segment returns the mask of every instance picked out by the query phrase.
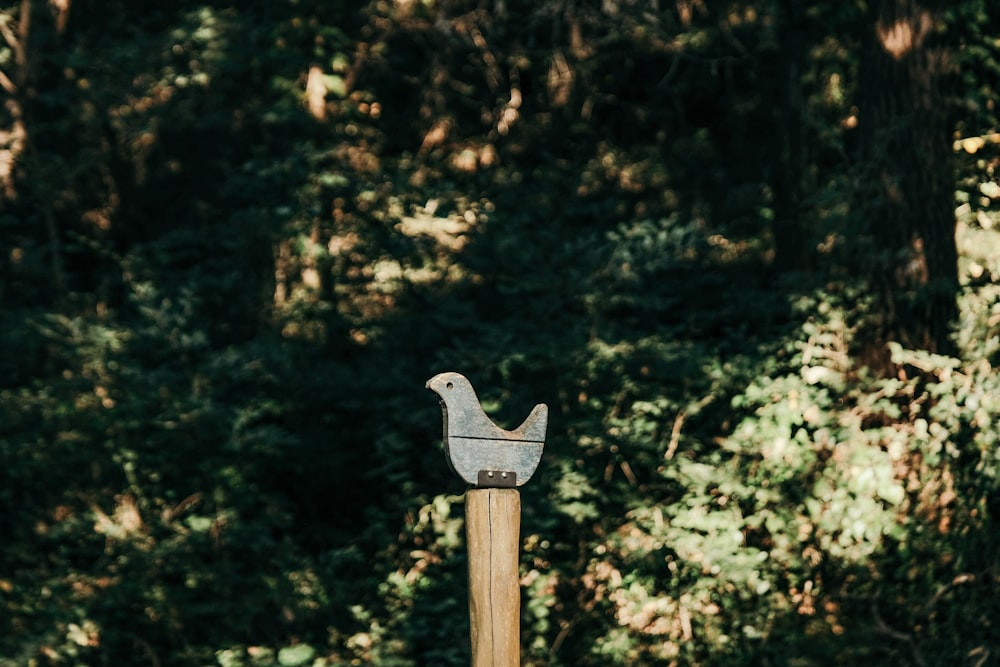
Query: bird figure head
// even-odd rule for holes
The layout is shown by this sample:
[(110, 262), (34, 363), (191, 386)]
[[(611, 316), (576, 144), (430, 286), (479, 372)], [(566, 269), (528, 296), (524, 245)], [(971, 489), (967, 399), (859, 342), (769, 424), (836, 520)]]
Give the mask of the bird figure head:
[(471, 400), (478, 404), (478, 399), (472, 386), (468, 379), (458, 373), (452, 372), (445, 372), (436, 375), (426, 382), (426, 387), (437, 394), (445, 405), (458, 405)]

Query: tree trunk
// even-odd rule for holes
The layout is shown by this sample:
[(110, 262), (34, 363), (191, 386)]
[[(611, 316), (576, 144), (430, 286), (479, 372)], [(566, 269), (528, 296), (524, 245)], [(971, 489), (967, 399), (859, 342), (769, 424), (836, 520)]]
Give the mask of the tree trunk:
[[(32, 127), (32, 106), (38, 77), (36, 64), (38, 52), (37, 23), (39, 13), (44, 18), (44, 4), (39, 0), (21, 0), (16, 21), (6, 17), (0, 24), (0, 36), (13, 55), (13, 61), (9, 66), (11, 75), (0, 70), (0, 86), (7, 95), (4, 107), (10, 120), (10, 129), (0, 129), (0, 203), (17, 200), (27, 194), (43, 221), (47, 238), (50, 270), (49, 276), (53, 297), (58, 300), (64, 296), (65, 281), (61, 237), (55, 218), (50, 192), (45, 192), (32, 173), (39, 166), (37, 152), (33, 150), (29, 131)], [(69, 6), (69, 0), (61, 0), (57, 5), (63, 22)], [(24, 193), (18, 191), (19, 186), (28, 191)]]
[(896, 340), (907, 347), (945, 353), (951, 352), (950, 325), (957, 315), (956, 295), (958, 286), (953, 195), (954, 187), (946, 104), (942, 89), (949, 68), (947, 50), (935, 43), (941, 8), (930, 0), (878, 0), (870, 5), (860, 70), (859, 106), (860, 110), (861, 170), (854, 202), (855, 219), (861, 224), (858, 240), (867, 248), (856, 254), (876, 300), (874, 322), (863, 340), (875, 357), (868, 360), (883, 370), (890, 370), (885, 343)]
[(774, 74), (779, 82), (779, 103), (776, 107), (775, 115), (777, 146), (780, 152), (775, 161), (773, 176), (771, 180), (774, 216), (772, 227), (774, 238), (774, 269), (781, 273), (813, 269), (813, 252), (809, 248), (810, 235), (802, 215), (802, 206), (806, 191), (807, 169), (804, 115), (805, 111), (802, 76), (802, 69), (807, 61), (807, 48), (805, 23), (805, 9), (800, 0), (782, 0), (778, 5), (778, 50)]

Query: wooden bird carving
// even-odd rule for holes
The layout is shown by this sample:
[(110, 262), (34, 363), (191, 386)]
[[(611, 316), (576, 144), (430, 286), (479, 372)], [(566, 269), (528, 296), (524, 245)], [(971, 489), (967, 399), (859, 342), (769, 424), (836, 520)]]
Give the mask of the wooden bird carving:
[(472, 485), (482, 487), (521, 486), (532, 476), (541, 458), (547, 423), (548, 409), (545, 404), (537, 404), (519, 427), (511, 431), (500, 428), (486, 415), (469, 380), (459, 373), (445, 372), (428, 380), (426, 387), (437, 393), (441, 400), (444, 422), (444, 446), (449, 465), (463, 480)]

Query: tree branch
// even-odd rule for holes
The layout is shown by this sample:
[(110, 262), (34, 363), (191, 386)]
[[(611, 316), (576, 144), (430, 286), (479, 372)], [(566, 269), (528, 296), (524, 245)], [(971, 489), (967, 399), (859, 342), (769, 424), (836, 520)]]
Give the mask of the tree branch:
[(927, 664), (918, 648), (913, 636), (890, 627), (883, 619), (878, 609), (877, 601), (872, 604), (872, 614), (876, 623), (876, 628), (878, 632), (887, 636), (908, 646), (917, 665), (921, 667), (926, 667)]
[(17, 36), (15, 35), (10, 26), (12, 19), (9, 15), (0, 16), (0, 34), (11, 49), (17, 54), (20, 48)]
[(0, 85), (6, 92), (12, 96), (17, 93), (18, 88), (10, 78), (0, 69)]

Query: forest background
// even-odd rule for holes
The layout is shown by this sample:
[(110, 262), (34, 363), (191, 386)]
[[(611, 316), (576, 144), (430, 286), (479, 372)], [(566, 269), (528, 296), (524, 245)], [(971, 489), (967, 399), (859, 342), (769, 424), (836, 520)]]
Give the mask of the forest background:
[(552, 409), (544, 459), (522, 496), (523, 665), (994, 665), (1000, 663), (1000, 378), (1000, 120), (1000, 4), (986, 0), (628, 0), (164, 1), (20, 0), (0, 12), (0, 542), (0, 665), (288, 666), (469, 664), (461, 483), (444, 464), (439, 402), (423, 383), (444, 369), (468, 374), (492, 416), (510, 428), (540, 401)]

